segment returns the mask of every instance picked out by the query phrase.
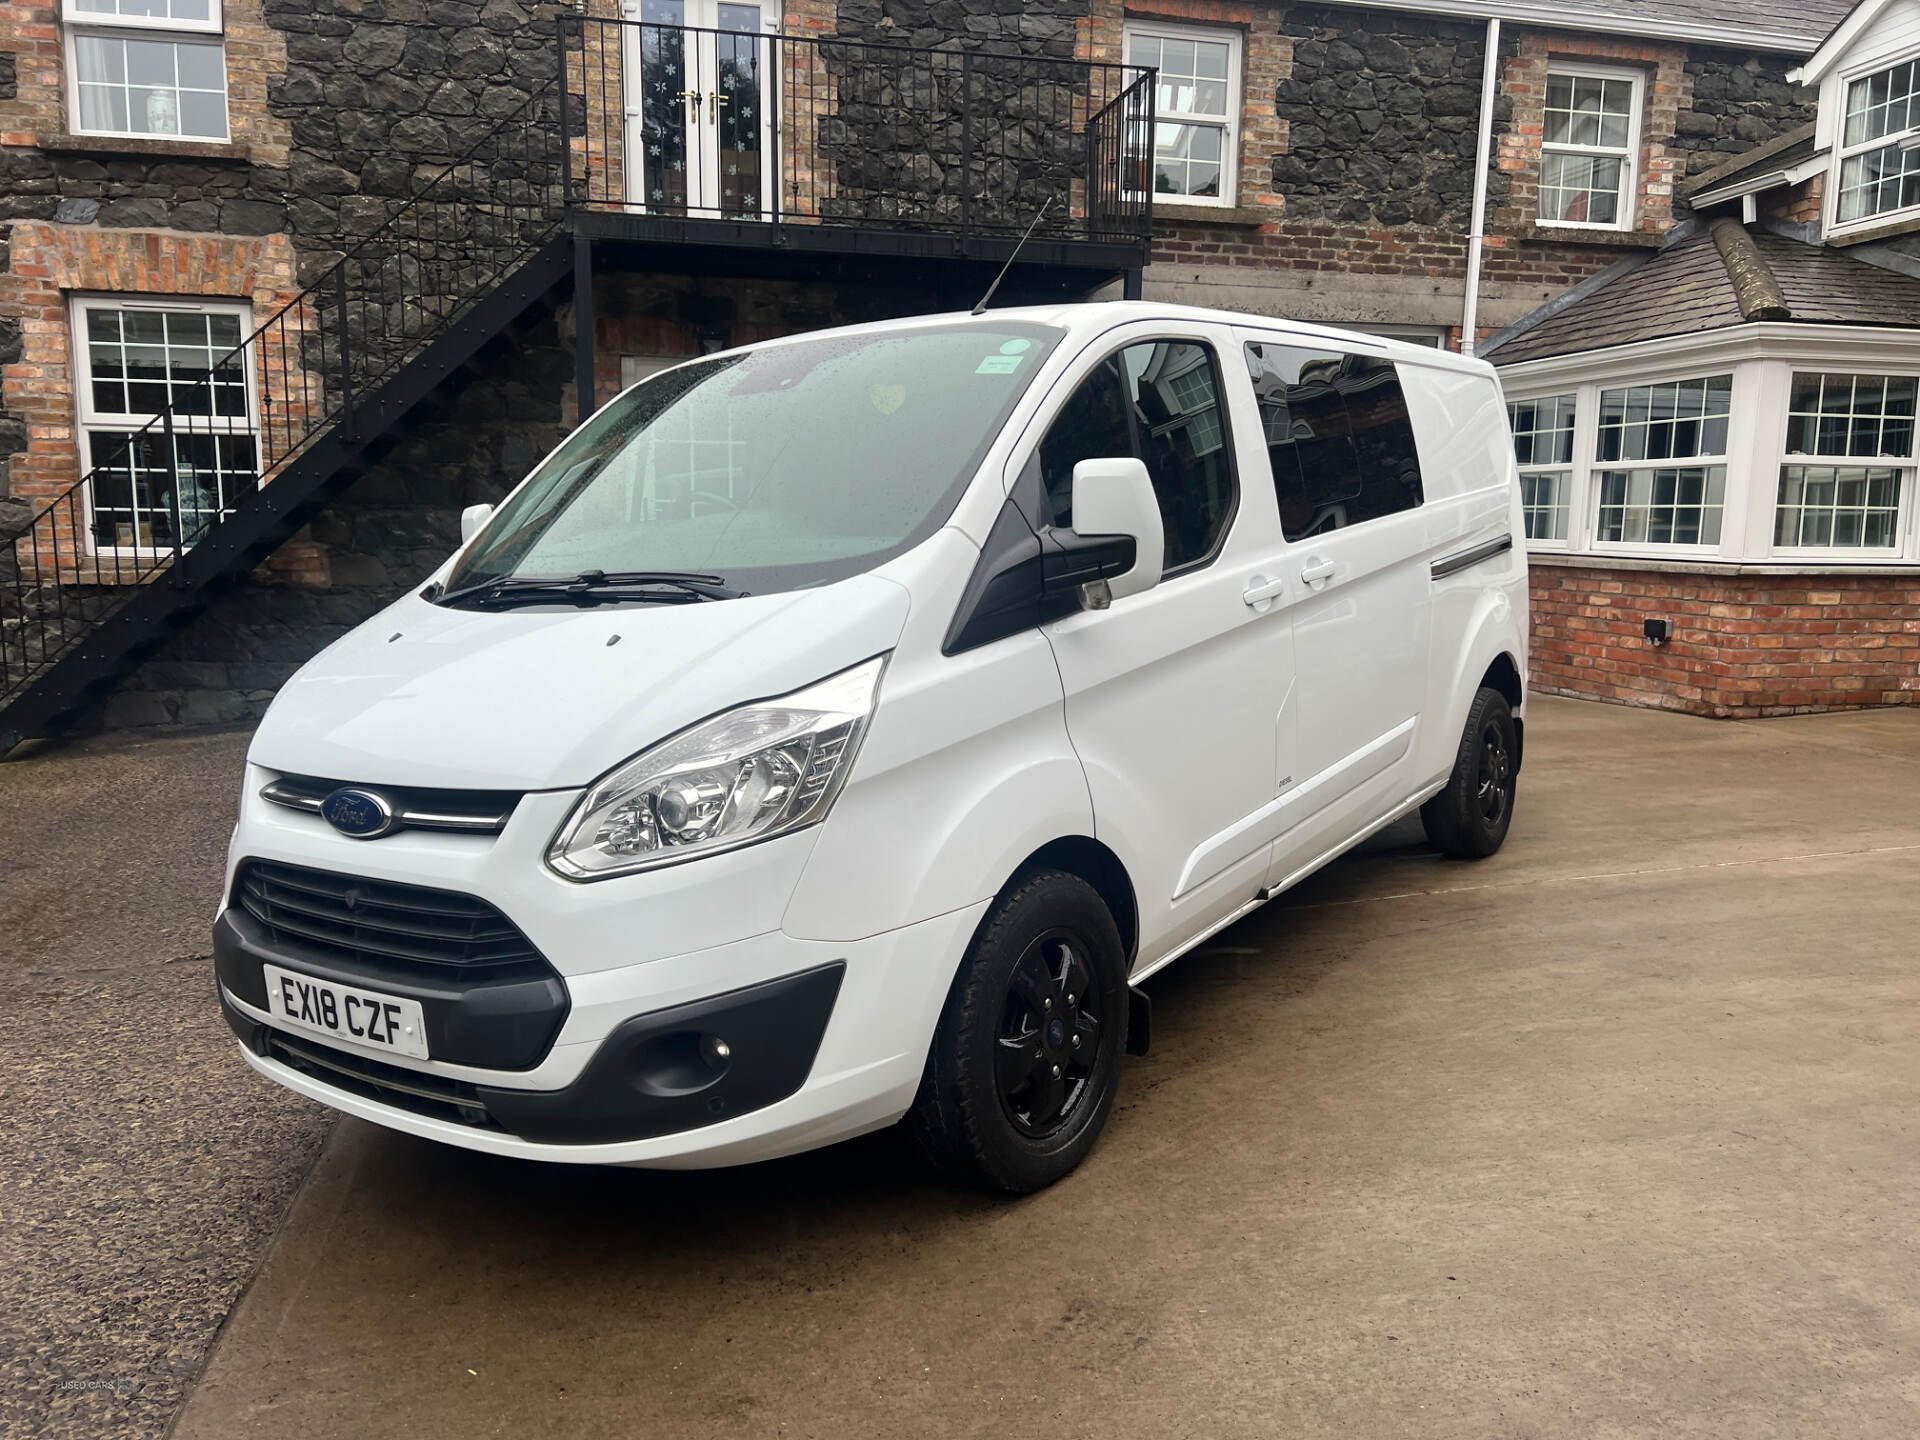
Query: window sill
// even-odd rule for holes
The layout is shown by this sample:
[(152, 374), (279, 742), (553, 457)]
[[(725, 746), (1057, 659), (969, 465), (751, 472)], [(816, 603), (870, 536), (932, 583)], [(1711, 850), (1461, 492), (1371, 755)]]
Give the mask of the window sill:
[(1853, 561), (1829, 559), (1794, 562), (1779, 561), (1763, 562), (1658, 559), (1626, 555), (1573, 554), (1529, 549), (1530, 566), (1604, 570), (1628, 570), (1700, 575), (1776, 575), (1841, 574), (1920, 576), (1920, 563), (1889, 561)]
[(43, 134), (35, 136), (35, 144), (44, 151), (114, 155), (147, 155), (174, 158), (195, 158), (249, 162), (251, 158), (250, 146), (238, 143), (202, 140), (82, 135), (63, 133)]
[(1280, 207), (1248, 206), (1217, 206), (1169, 203), (1156, 200), (1151, 213), (1155, 222), (1172, 221), (1184, 224), (1207, 224), (1251, 228), (1280, 219)]
[(1920, 209), (1909, 208), (1863, 221), (1850, 222), (1843, 228), (1838, 226), (1828, 229), (1823, 238), (1826, 243), (1836, 247), (1845, 247), (1860, 243), (1886, 239), (1920, 230)]
[(1519, 238), (1527, 242), (1609, 246), (1633, 248), (1658, 248), (1666, 242), (1663, 235), (1635, 230), (1621, 230), (1599, 227), (1564, 225), (1545, 225), (1535, 222), (1527, 222), (1522, 227)]

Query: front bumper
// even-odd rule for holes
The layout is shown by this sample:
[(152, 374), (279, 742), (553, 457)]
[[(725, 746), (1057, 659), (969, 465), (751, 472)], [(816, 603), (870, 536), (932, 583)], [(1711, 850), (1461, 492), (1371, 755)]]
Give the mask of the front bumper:
[[(547, 1020), (505, 1021), (492, 998), (444, 996), (446, 1026), (436, 1041), (433, 996), (419, 996), (428, 1017), (429, 1059), (417, 1060), (281, 1030), (265, 1008), (264, 988), (221, 969), (223, 1005), (243, 1037), (262, 1024), (321, 1052), (326, 1064), (304, 1064), (290, 1048), (239, 1046), (248, 1064), (281, 1084), (345, 1112), (413, 1134), (487, 1152), (552, 1161), (694, 1167), (743, 1163), (803, 1150), (891, 1123), (912, 1103), (941, 1004), (987, 901), (855, 941), (802, 939), (784, 930), (783, 918), (819, 832), (811, 829), (677, 866), (584, 885), (561, 880), (544, 863), (545, 847), (577, 798), (574, 792), (528, 792), (498, 837), (403, 830), (374, 842), (347, 839), (316, 817), (266, 803), (258, 791), (275, 773), (251, 765), (228, 864), (230, 896), (243, 861), (252, 859), (485, 898), (527, 940), (559, 994), (541, 1001)], [(686, 1128), (654, 1131), (652, 1120), (613, 1139), (592, 1106), (523, 1097), (576, 1095), (603, 1053), (619, 1054), (624, 1026), (837, 965), (841, 979), (814, 1034), (783, 1042), (789, 1051), (813, 1050), (797, 1089), (747, 1110), (731, 1100)], [(409, 1086), (459, 1102), (437, 1106), (405, 1092), (383, 1099), (377, 1084), (338, 1068), (344, 1055), (348, 1068), (379, 1064), (378, 1084)], [(334, 978), (393, 994), (396, 978), (357, 969)], [(274, 963), (326, 977), (332, 972), (288, 953)], [(781, 1007), (782, 1025), (800, 1026), (790, 1006)]]
[[(485, 1152), (548, 1161), (692, 1168), (748, 1163), (817, 1147), (895, 1122), (911, 1104), (924, 1068), (927, 1047), (954, 972), (988, 901), (854, 943), (805, 942), (777, 931), (695, 953), (567, 979), (573, 1010), (624, 1017), (592, 1042), (553, 1048), (590, 1053), (550, 1056), (533, 1072), (510, 1072), (360, 1053), (285, 1028), (221, 984), (221, 1003), (248, 1065), (286, 1087), (350, 1114), (408, 1133)], [(683, 1063), (695, 1050), (695, 1036), (726, 1037), (734, 1062), (712, 1086)], [(748, 1049), (764, 1052), (765, 1065), (745, 1066)], [(678, 998), (701, 987), (709, 992), (691, 1001)]]
[(574, 1082), (560, 1090), (525, 1090), (451, 1080), (348, 1051), (304, 1032), (268, 1024), (242, 1012), (222, 981), (222, 1008), (229, 1024), (251, 1054), (391, 1109), (504, 1133), (540, 1144), (604, 1144), (678, 1133), (771, 1105), (801, 1089), (812, 1067), (844, 976), (845, 963), (835, 962), (799, 974), (634, 1017), (613, 1030)]

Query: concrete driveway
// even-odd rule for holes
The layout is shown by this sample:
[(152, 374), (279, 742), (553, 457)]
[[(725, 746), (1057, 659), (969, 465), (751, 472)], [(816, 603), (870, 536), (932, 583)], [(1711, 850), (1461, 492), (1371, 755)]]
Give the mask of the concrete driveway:
[(1083, 1172), (1019, 1204), (954, 1192), (926, 1176), (889, 1134), (754, 1170), (689, 1175), (544, 1167), (491, 1160), (344, 1121), (181, 1417), (176, 1440), (250, 1436), (1210, 1436), (1913, 1436), (1920, 1427), (1920, 714), (1888, 712), (1737, 725), (1545, 699), (1536, 703), (1518, 821), (1504, 854), (1480, 865), (1440, 861), (1405, 826), (1244, 923), (1155, 981), (1156, 1050), (1127, 1071), (1122, 1107)]

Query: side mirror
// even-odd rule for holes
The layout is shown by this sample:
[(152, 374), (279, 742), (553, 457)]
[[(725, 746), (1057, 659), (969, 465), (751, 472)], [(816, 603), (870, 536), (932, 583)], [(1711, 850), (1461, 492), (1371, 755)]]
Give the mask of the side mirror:
[(1122, 572), (1105, 577), (1112, 599), (1152, 589), (1161, 580), (1164, 554), (1164, 531), (1158, 503), (1145, 463), (1136, 458), (1085, 459), (1074, 466), (1072, 485), (1072, 533), (1078, 537), (1127, 537), (1133, 540), (1133, 564)]
[(477, 504), (465, 508), (461, 513), (460, 522), (461, 543), (464, 547), (484, 526), (493, 512), (494, 507), (490, 504)]

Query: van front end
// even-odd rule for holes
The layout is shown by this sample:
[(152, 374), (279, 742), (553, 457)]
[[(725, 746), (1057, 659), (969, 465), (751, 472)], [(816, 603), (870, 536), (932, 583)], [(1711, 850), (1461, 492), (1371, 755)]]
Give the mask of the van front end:
[[(961, 956), (978, 915), (963, 911), (848, 944), (794, 938), (780, 924), (819, 832), (807, 829), (691, 862), (579, 884), (548, 864), (550, 845), (586, 792), (557, 790), (518, 794), (343, 785), (251, 766), (232, 848), (227, 897), (214, 937), (221, 1006), (253, 1069), (332, 1107), (412, 1134), (499, 1154), (560, 1161), (671, 1166), (732, 1165), (806, 1149), (894, 1122), (909, 1106), (924, 1064), (924, 1045), (943, 997), (929, 956)], [(308, 802), (349, 789), (389, 802), (400, 816), (419, 816), (370, 843), (339, 831)]]

